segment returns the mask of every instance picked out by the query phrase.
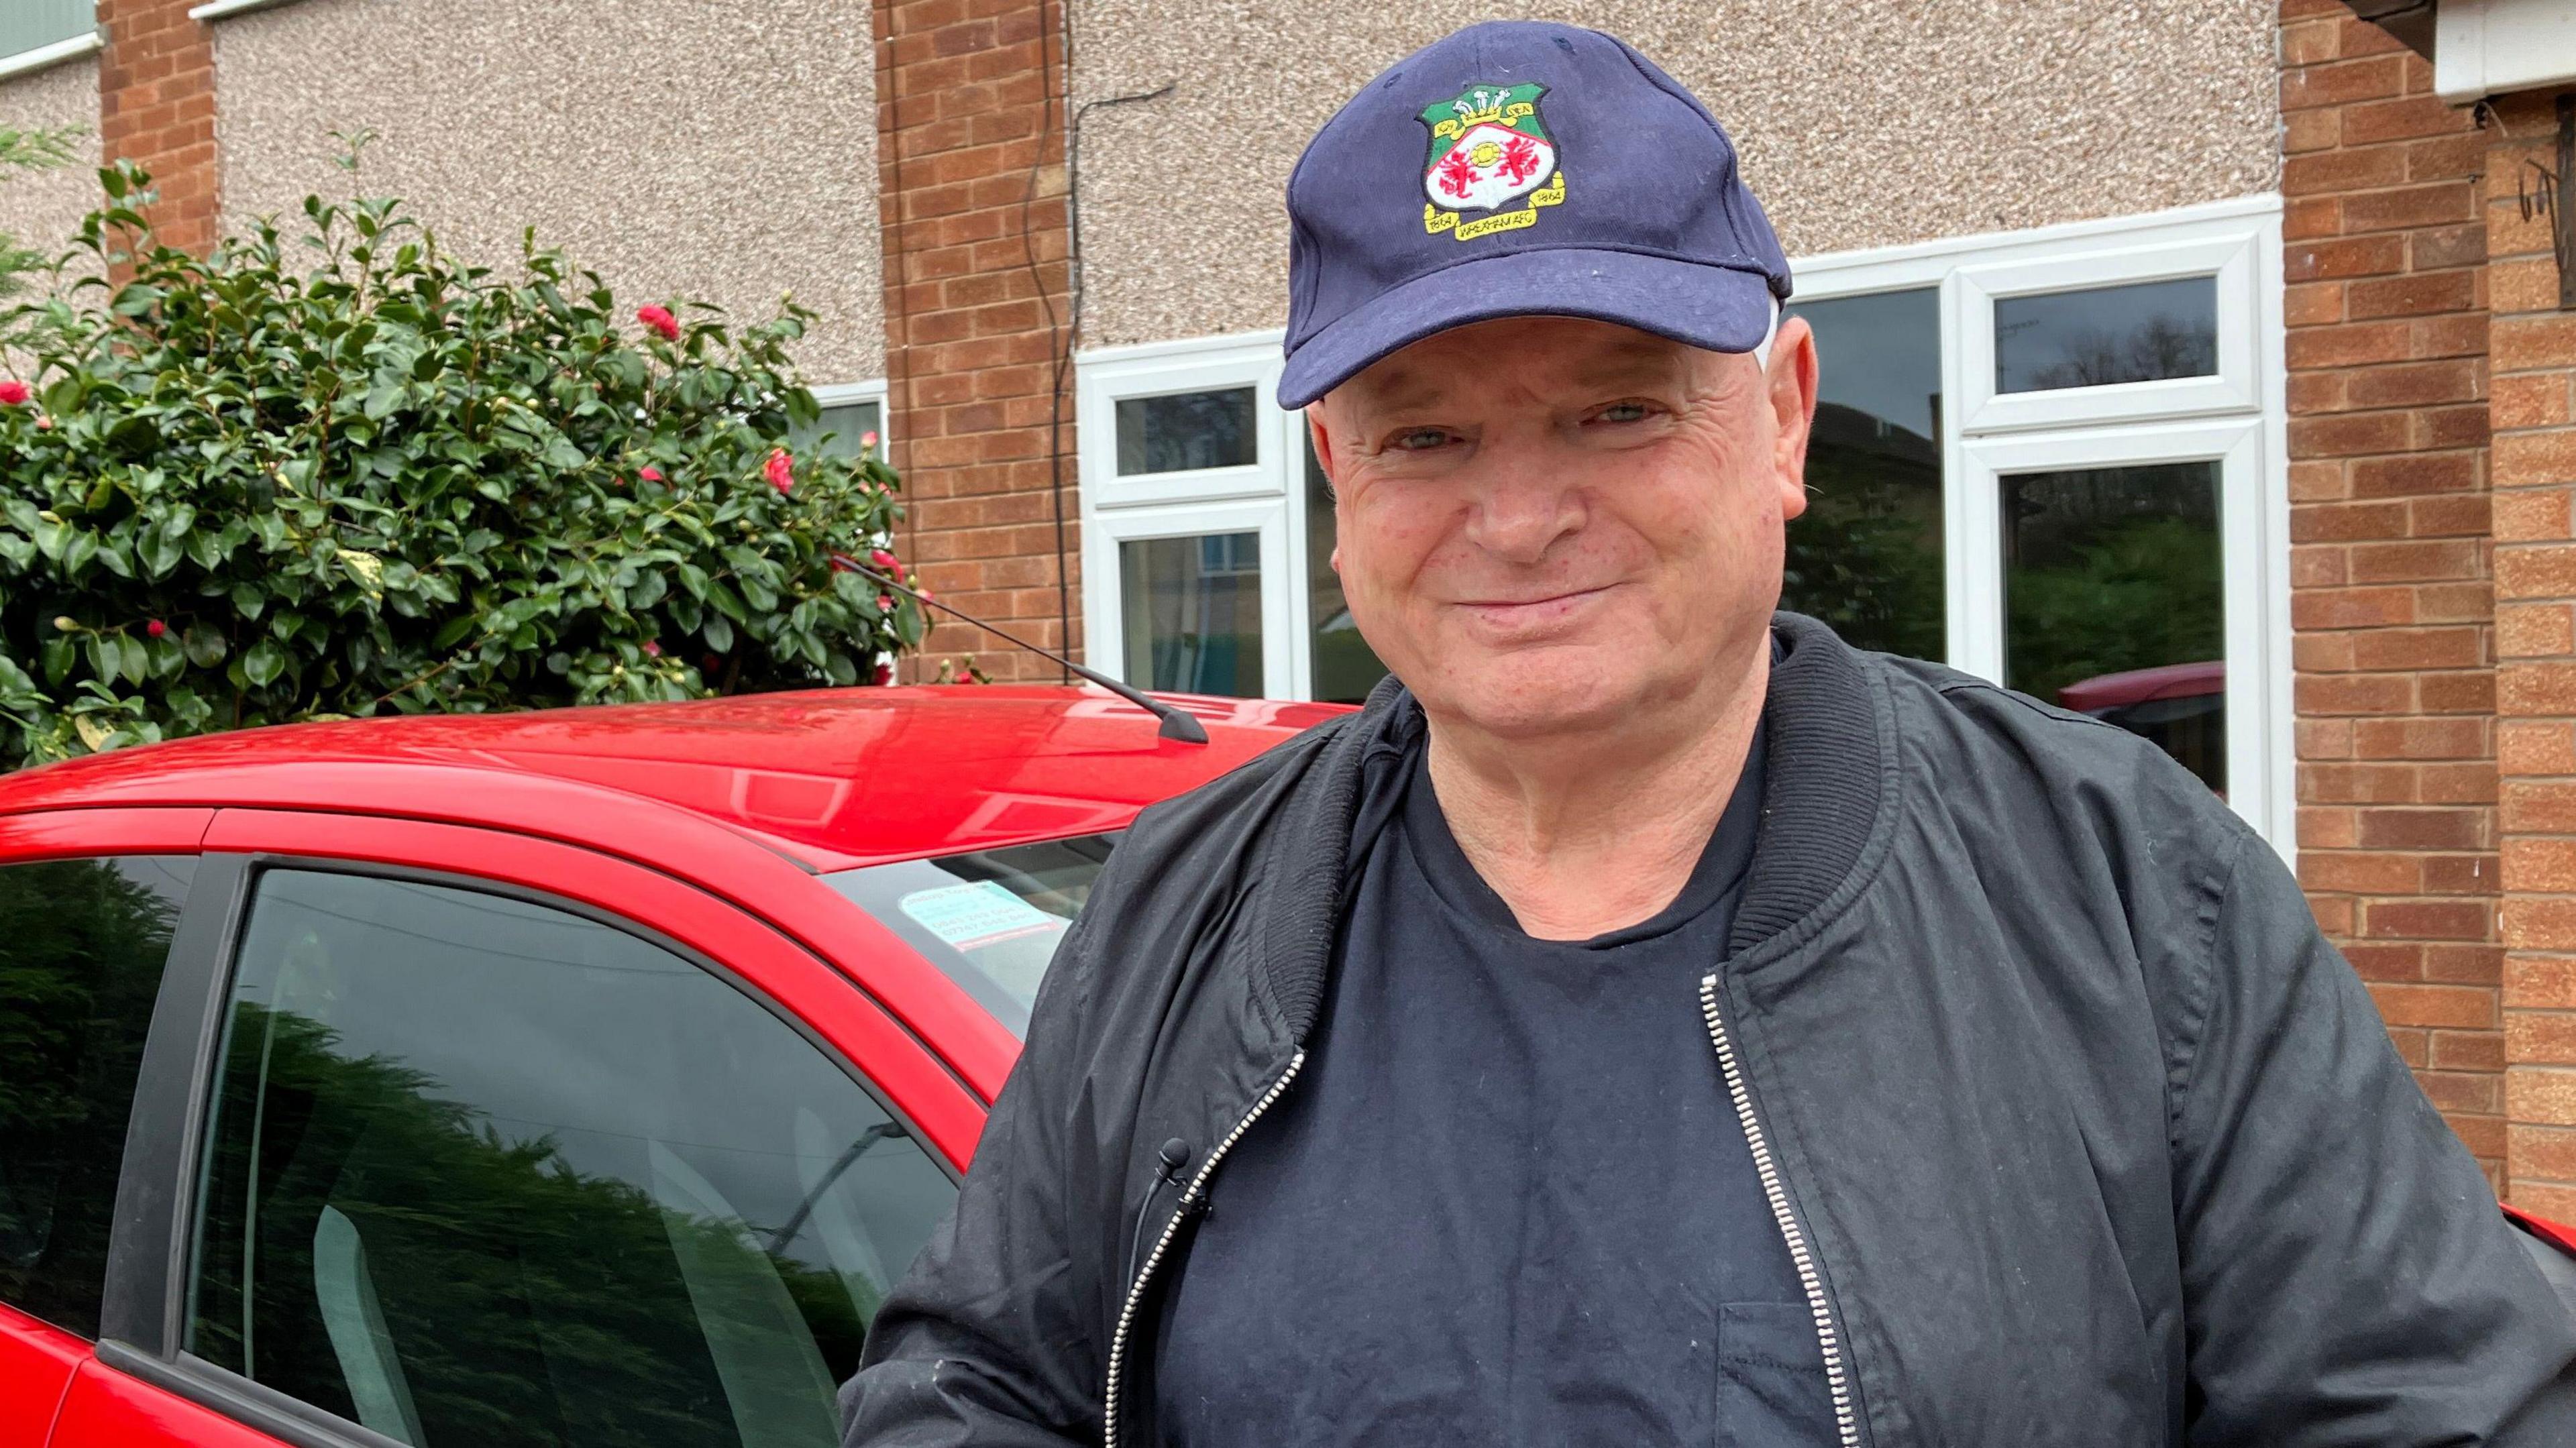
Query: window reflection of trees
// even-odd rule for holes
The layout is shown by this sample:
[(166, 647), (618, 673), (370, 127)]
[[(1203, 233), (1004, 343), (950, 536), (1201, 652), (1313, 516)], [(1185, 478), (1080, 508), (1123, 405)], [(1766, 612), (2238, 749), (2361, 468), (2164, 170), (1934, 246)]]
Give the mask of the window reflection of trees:
[(2218, 468), (2213, 462), (2020, 474), (2001, 478), (2008, 625), (2007, 684), (2048, 700), (2068, 684), (2105, 674), (2223, 657), (2223, 584), (2218, 526)]
[(45, 861), (0, 867), (0, 1017), (0, 1211), (0, 1300), (83, 1335), (95, 1336), (123, 1143), (149, 1022), (177, 911), (194, 861), (140, 858)]
[[(852, 1162), (902, 1132), (888, 1123), (836, 1144), (792, 1222), (745, 1223), (666, 1146), (650, 1143), (652, 1186), (576, 1169), (550, 1137), (513, 1138), (426, 1074), (387, 1057), (343, 1055), (331, 1028), (306, 1016), (242, 1001), (234, 1011), (199, 1246), (191, 1351), (405, 1442), (488, 1445), (832, 1445), (832, 1389), (851, 1372), (886, 1282), (810, 1265), (816, 1201), (849, 1185)], [(354, 1279), (335, 1230), (364, 1245)]]

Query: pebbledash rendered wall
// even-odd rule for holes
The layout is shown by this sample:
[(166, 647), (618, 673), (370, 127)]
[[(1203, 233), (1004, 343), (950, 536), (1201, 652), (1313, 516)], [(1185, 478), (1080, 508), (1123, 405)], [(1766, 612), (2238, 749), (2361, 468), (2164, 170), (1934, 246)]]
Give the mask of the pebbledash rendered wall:
[(628, 305), (681, 295), (717, 302), (740, 318), (767, 318), (784, 291), (824, 317), (797, 352), (812, 382), (855, 383), (883, 374), (873, 46), (865, 0), (627, 0), (610, 7), (503, 0), (306, 0), (212, 21), (225, 226), (238, 232), (262, 212), (294, 211), (307, 191), (345, 191), (352, 182), (332, 165), (333, 132), (375, 131), (357, 187), (410, 198), (449, 246), (499, 265), (516, 260), (523, 226), (602, 274)]
[(79, 127), (73, 163), (55, 170), (8, 175), (0, 184), (0, 233), (16, 237), (22, 245), (49, 255), (63, 245), (85, 214), (97, 204), (98, 190), (93, 172), (98, 163), (99, 81), (95, 60), (85, 59), (0, 81), (0, 126), (19, 128)]
[(1621, 35), (1702, 97), (1739, 144), (1746, 173), (1793, 257), (2163, 209), (2273, 190), (2279, 169), (2274, 10), (2266, 0), (2195, 0), (2188, 4), (2079, 0), (1859, 5), (1843, 0), (1622, 0), (1506, 7), (1446, 0), (1404, 5), (1342, 0), (1300, 6), (1212, 5), (1200, 0), (1080, 0), (1072, 6), (1074, 105), (1175, 85), (1162, 100), (1092, 109), (1081, 125), (1078, 187), (1085, 287), (1082, 345), (1106, 346), (1276, 327), (1284, 322), (1286, 225), (1277, 199), (1304, 140), (1366, 77), (1457, 26), (1502, 14), (1583, 24)]

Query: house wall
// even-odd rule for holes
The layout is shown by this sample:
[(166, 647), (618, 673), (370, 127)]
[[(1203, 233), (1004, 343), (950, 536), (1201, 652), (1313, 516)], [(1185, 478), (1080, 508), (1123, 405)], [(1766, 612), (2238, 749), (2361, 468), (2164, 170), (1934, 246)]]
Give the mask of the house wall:
[(612, 6), (529, 4), (522, 0), (304, 0), (212, 22), (227, 228), (241, 229), (262, 213), (295, 211), (306, 192), (347, 193), (330, 132), (375, 131), (355, 187), (408, 198), (450, 248), (504, 266), (519, 255), (522, 227), (602, 274), (627, 305), (683, 297), (712, 301), (749, 320), (771, 316), (783, 291), (823, 316), (795, 352), (812, 383), (854, 382), (883, 374), (874, 58), (867, 5), (848, 0), (762, 0), (758, 5), (679, 0), (624, 0)]
[(0, 177), (0, 233), (12, 236), (23, 246), (48, 255), (63, 249), (82, 217), (99, 203), (94, 171), (98, 163), (99, 82), (96, 61), (85, 59), (54, 66), (36, 73), (0, 81), (0, 125), (27, 130), (79, 126), (73, 163), (48, 171), (11, 173)]
[[(1618, 33), (1702, 97), (1740, 146), (1745, 173), (1793, 257), (2160, 209), (2268, 191), (2278, 171), (2273, 9), (2268, 0), (2107, 7), (2096, 0), (2018, 0), (2018, 4), (1853, 5), (1843, 0), (1594, 0), (1508, 8), (1512, 16), (1564, 20)], [(1197, 0), (1077, 0), (1072, 12), (1075, 106), (1173, 85), (1163, 100), (1094, 108), (1080, 123), (1079, 200), (1084, 282), (1082, 346), (1106, 346), (1275, 327), (1284, 323), (1287, 232), (1279, 197), (1304, 140), (1369, 76), (1453, 28), (1502, 12), (1472, 0), (1430, 0), (1407, 6), (1345, 0), (1302, 6), (1212, 6)]]
[(2558, 151), (2557, 87), (2495, 98), (2486, 132), (2485, 217), (2490, 253), (2494, 531), (2497, 604), (2499, 766), (2501, 775), (2504, 1084), (2509, 1190), (2517, 1204), (2561, 1220), (2576, 1220), (2576, 517), (2576, 312), (2562, 308), (2548, 216), (2523, 211), (2534, 162), (2555, 168)]
[(2470, 115), (2431, 94), (2431, 65), (2335, 0), (2287, 0), (2281, 8), (2284, 228), (2300, 876), (2321, 923), (2365, 979), (2418, 1081), (2500, 1186), (2505, 1153), (2495, 760), (2495, 623), (2488, 542), (2486, 236), (2480, 209), (2486, 145)]
[[(882, 128), (890, 428), (907, 498), (904, 550), (942, 598), (1041, 646), (1079, 650), (1079, 546), (1068, 345), (1062, 10), (1051, 0), (882, 0), (876, 5)], [(1057, 680), (1057, 667), (968, 623), (943, 621), (904, 667), (906, 679), (934, 678), (970, 664), (996, 680)]]

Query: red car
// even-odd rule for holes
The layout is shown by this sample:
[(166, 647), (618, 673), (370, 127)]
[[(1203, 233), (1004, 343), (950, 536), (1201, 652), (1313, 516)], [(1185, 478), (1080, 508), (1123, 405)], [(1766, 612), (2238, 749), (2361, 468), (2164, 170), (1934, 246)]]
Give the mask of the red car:
[(1038, 977), (1120, 831), (1143, 806), (1200, 784), (1338, 710), (1337, 706), (1183, 699), (1210, 742), (1164, 739), (1152, 715), (1105, 692), (977, 687), (826, 692), (681, 705), (311, 725), (200, 738), (0, 778), (0, 1446), (739, 1444), (835, 1447), (834, 1386), (852, 1370), (865, 1322), (944, 1212), (1014, 1053)]
[(664, 706), (294, 726), (137, 749), (0, 778), (0, 1442), (0, 1448), (606, 1446), (836, 1448), (834, 1397), (876, 1306), (945, 1213), (1057, 940), (1131, 817), (1339, 711), (1330, 705), (1184, 699), (1210, 741), (1165, 739), (1147, 711), (1098, 691), (986, 687), (831, 692)]

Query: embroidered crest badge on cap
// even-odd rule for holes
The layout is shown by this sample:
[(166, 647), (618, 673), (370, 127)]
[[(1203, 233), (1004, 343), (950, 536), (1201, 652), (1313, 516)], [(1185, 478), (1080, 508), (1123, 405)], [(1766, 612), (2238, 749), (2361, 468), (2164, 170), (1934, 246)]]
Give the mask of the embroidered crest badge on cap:
[[(1537, 106), (1547, 87), (1534, 82), (1508, 85), (1478, 85), (1422, 111), (1419, 119), (1430, 129), (1430, 152), (1424, 174), (1426, 232), (1448, 232), (1459, 242), (1535, 224), (1539, 208), (1563, 202), (1566, 186), (1556, 145), (1547, 132)], [(1508, 211), (1500, 210), (1525, 196), (1527, 205)], [(1468, 211), (1497, 213), (1474, 219), (1461, 218)]]

